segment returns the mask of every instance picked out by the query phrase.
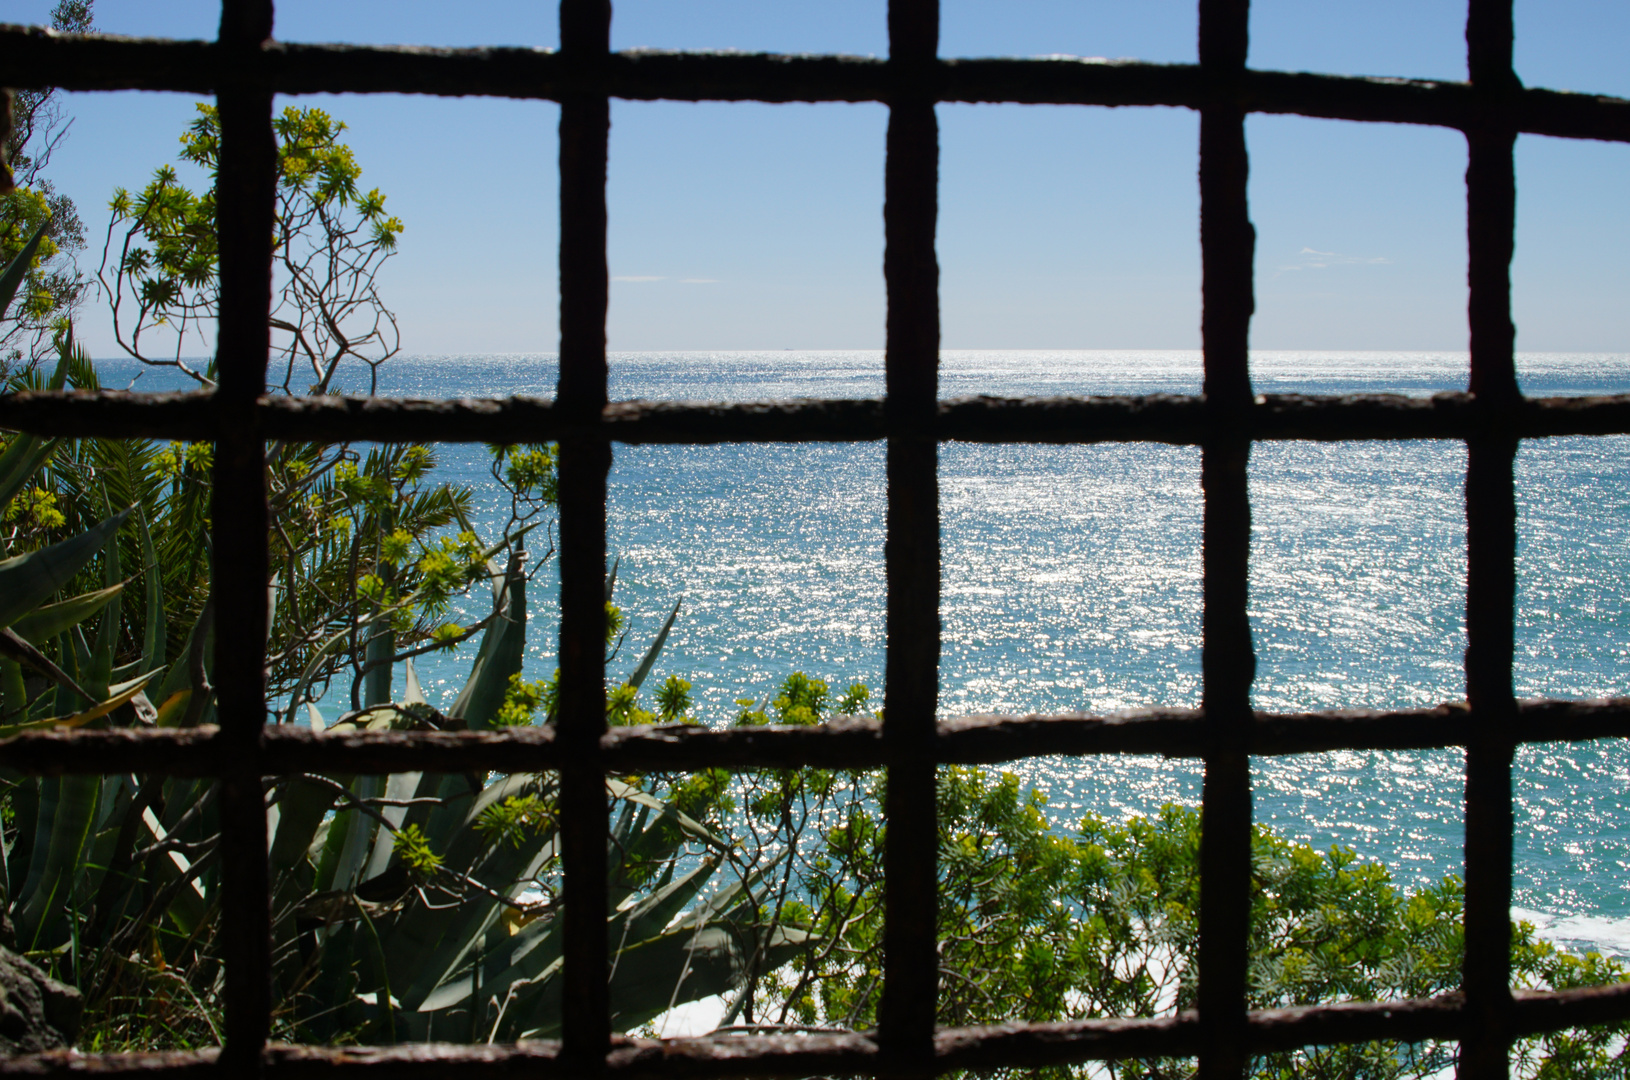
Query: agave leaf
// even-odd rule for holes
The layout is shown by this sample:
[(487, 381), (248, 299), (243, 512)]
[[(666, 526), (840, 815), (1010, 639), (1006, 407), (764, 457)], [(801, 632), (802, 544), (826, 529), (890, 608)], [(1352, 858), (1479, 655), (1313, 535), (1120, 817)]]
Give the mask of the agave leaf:
[(62, 794), (63, 777), (43, 777), (38, 780), (37, 796), (33, 802), (33, 814), (28, 841), (29, 860), (19, 877), (21, 884), (16, 893), (18, 897), (31, 896), (37, 890), (44, 867), (45, 853), (51, 841), (51, 833)]
[(138, 514), (142, 551), (146, 612), (141, 660), (143, 673), (153, 671), (164, 664), (167, 644), (167, 622), (163, 594), (163, 581), (158, 558), (145, 514)]
[[(427, 835), (433, 849), (443, 856), (443, 866), (454, 872), (468, 875), (512, 897), (520, 894), (527, 880), (553, 855), (553, 829), (545, 829), (522, 837), (519, 845), (506, 841), (495, 844), (476, 828), (486, 810), (511, 797), (553, 794), (553, 781), (535, 774), (510, 774), (486, 786), (472, 799), (461, 821), (455, 827), (433, 827)], [(471, 949), (479, 947), (486, 931), (497, 921), (500, 905), (489, 897), (472, 894), (456, 907), (435, 911), (423, 905), (414, 905), (398, 923), (386, 943), (388, 967), (397, 977), (393, 984), (405, 1008), (417, 1009), (426, 997), (458, 967)]]
[[(356, 627), (348, 627), (332, 635), (315, 653), (294, 684), (288, 696), (291, 703), (289, 716), (292, 721), (293, 711), (304, 698), (308, 687), (316, 676), (326, 658), (343, 651), (348, 647), (353, 633), (367, 628), (380, 619), (388, 618), (389, 608), (360, 621)], [(495, 567), (491, 560), (494, 555), (535, 527), (529, 524), (507, 538), (504, 543), (488, 548), (482, 556), (494, 577), (495, 608), (505, 610), (504, 596), (511, 596), (509, 607), (518, 607), (521, 624), (513, 649), (518, 658), (524, 649), (524, 620), (525, 616), (524, 587), (520, 589), (518, 598), (508, 591), (504, 574)], [(495, 628), (489, 623), (476, 664), (488, 653), (489, 637)], [(398, 601), (399, 605), (412, 604), (423, 596), (423, 588)], [(454, 718), (464, 714), (449, 712)], [(492, 621), (498, 623), (505, 621), (500, 618)], [(519, 671), (519, 659), (514, 670)], [(465, 693), (471, 692), (467, 683)]]
[(448, 773), (430, 773), (423, 779), (419, 796), (438, 799), (440, 804), (429, 808), (421, 820), (417, 815), (409, 817), (421, 827), (439, 854), (444, 852), (454, 836), (466, 827), (470, 808), (485, 789), (483, 777), (472, 774)]
[[(52, 707), (56, 715), (72, 715), (88, 705), (94, 698), (78, 692), (59, 680), (51, 697)], [(77, 680), (82, 669), (78, 649), (70, 631), (58, 636), (57, 656), (62, 662), (61, 667), (71, 680)]]
[(9, 627), (20, 618), (34, 610), (72, 578), (98, 550), (105, 546), (131, 512), (128, 508), (83, 533), (49, 547), (0, 561), (0, 627)]
[(26, 710), (28, 704), (26, 687), (20, 664), (10, 659), (0, 659), (0, 716), (8, 717), (20, 715)]
[(391, 702), (391, 665), (388, 659), (395, 654), (395, 633), (387, 629), (377, 629), (368, 639), (364, 651), (364, 664), (374, 664), (363, 677), (362, 702), (364, 706), (386, 705)]
[[(191, 935), (208, 915), (210, 905), (203, 884), (195, 877), (192, 881), (178, 889), (165, 913), (184, 935)], [(155, 868), (156, 884), (161, 888), (175, 881), (191, 869), (191, 861), (181, 851), (170, 851), (154, 857), (149, 864)], [(152, 808), (145, 808), (142, 815), (142, 827), (150, 842), (154, 844), (164, 841), (169, 835)], [(197, 784), (189, 783), (183, 786), (188, 795), (197, 790)]]
[[(272, 908), (275, 933), (279, 946), (293, 946), (295, 935), (293, 913), (299, 901), (310, 894), (315, 874), (307, 855), (337, 797), (331, 788), (292, 777), (287, 780), (274, 808), (278, 811), (275, 826), (270, 828), (269, 864), (274, 875)], [(278, 950), (277, 955), (288, 957), (296, 964), (300, 963), (298, 949), (290, 947)]]
[[(336, 823), (343, 815), (346, 828), (337, 832), (331, 831), (332, 868), (325, 875), (327, 888), (351, 891), (362, 878), (362, 870), (373, 845), (375, 833), (380, 831), (374, 818), (357, 810), (341, 808), (336, 815)], [(360, 799), (377, 798), (384, 794), (384, 777), (368, 775), (355, 777), (350, 787), (352, 794)]]
[[(615, 1029), (627, 1031), (653, 1019), (674, 1006), (729, 992), (740, 984), (747, 971), (751, 953), (745, 940), (730, 926), (711, 926), (698, 931), (669, 932), (647, 941), (625, 945), (616, 957), (609, 988)], [(563, 986), (558, 962), (528, 985), (519, 986), (492, 1038), (496, 1041), (559, 1037)]]
[(160, 727), (178, 727), (184, 718), (192, 691), (184, 689), (176, 692), (164, 699), (158, 707), (158, 714), (155, 724)]
[(333, 733), (363, 731), (388, 731), (397, 726), (402, 714), (395, 706), (387, 704), (367, 708), (342, 715), (329, 729)]
[[(97, 624), (97, 631), (91, 654), (91, 661), (86, 677), (87, 683), (106, 689), (111, 681), (114, 662), (120, 635), (122, 602), (117, 592), (105, 609)], [(120, 584), (123, 577), (116, 532), (109, 537), (103, 553), (104, 589)]]
[(679, 879), (654, 892), (627, 910), (628, 939), (638, 941), (654, 937), (668, 927), (673, 920), (696, 896), (716, 871), (719, 861), (717, 857), (710, 857), (702, 860), (698, 866)]
[(308, 718), (312, 730), (317, 733), (322, 733), (325, 729), (325, 722), (321, 713), (313, 703), (308, 703)]
[(34, 646), (20, 637), (10, 628), (0, 629), (0, 654), (17, 663), (25, 663), (54, 681), (58, 686), (71, 691), (88, 701), (96, 699), (78, 684), (76, 680), (61, 669)]
[(752, 951), (739, 933), (727, 925), (712, 925), (698, 930), (672, 932), (625, 947), (617, 957), (609, 988), (613, 1029), (626, 1031), (648, 1022), (674, 1006), (727, 993), (739, 986), (747, 974)]
[[(613, 911), (638, 889), (650, 883), (649, 872), (655, 868), (668, 866), (678, 853), (689, 831), (684, 814), (671, 807), (666, 807), (656, 818), (610, 861), (608, 876), (608, 903)], [(646, 871), (645, 877), (635, 872), (641, 869)], [(722, 843), (715, 841), (715, 847), (724, 847)]]
[(409, 706), (418, 704), (423, 705), (428, 704), (421, 687), (412, 658), (410, 658), (405, 661), (405, 686), (401, 704)]
[[(533, 979), (558, 966), (563, 952), (562, 921), (557, 917), (545, 917), (529, 922), (506, 940), (489, 947), (480, 961), (482, 976), (481, 987), (506, 988), (528, 979)], [(431, 1012), (456, 1006), (467, 1000), (475, 990), (474, 965), (440, 983), (418, 1006), (419, 1012)]]
[(449, 711), (451, 717), (464, 719), (471, 730), (488, 729), (503, 702), (512, 675), (519, 674), (522, 669), (525, 641), (526, 608), (524, 576), (517, 572), (504, 574), (495, 588), (497, 614), (487, 626), (468, 681)]
[[(458, 981), (460, 969), (465, 969), (493, 937), (502, 914), (509, 909), (490, 897), (470, 892), (457, 906), (442, 912), (441, 934), (432, 951), (415, 954), (410, 948), (406, 922), (399, 926), (386, 950), (397, 966), (390, 968), (410, 980), (410, 988), (400, 993), (405, 1008), (418, 1010), (429, 995), (447, 983)], [(518, 849), (505, 845), (492, 851), (494, 856), (475, 878), (514, 899), (523, 889), (525, 877), (535, 874), (554, 853), (552, 840)], [(430, 913), (422, 904), (413, 913)]]
[[(625, 801), (617, 820), (611, 831), (610, 848), (614, 851), (626, 845), (636, 826), (636, 816), (643, 808), (632, 801)], [(638, 823), (643, 827), (643, 815)]]
[[(81, 626), (75, 626), (61, 637), (70, 641), (74, 659), (74, 672), (76, 677), (90, 684), (87, 688), (91, 695), (82, 707), (87, 707), (106, 696), (99, 691), (105, 690), (105, 686), (99, 686), (90, 680), (95, 676), (91, 669), (91, 648)], [(71, 711), (81, 711), (81, 706), (76, 705)], [(62, 710), (66, 714), (71, 710)]]
[(150, 679), (144, 678), (111, 697), (87, 709), (70, 715), (45, 719), (0, 727), (0, 739), (27, 731), (79, 727), (103, 717), (135, 698)]
[[(692, 837), (717, 850), (725, 850), (729, 845), (704, 825), (669, 804), (618, 780), (607, 778), (606, 783), (607, 791), (615, 798), (629, 800), (651, 808), (660, 812), (658, 822), (667, 821), (677, 825), (680, 830)], [(654, 822), (641, 833), (642, 837), (651, 833), (658, 823)]]
[(19, 287), (26, 276), (30, 265), (45, 234), (49, 221), (43, 221), (34, 231), (18, 253), (0, 274), (0, 318), (3, 318)]
[[(558, 973), (563, 944), (560, 935), (563, 924), (556, 912), (527, 923), (509, 937), (494, 944), (490, 940), (480, 961), (482, 976), (480, 982), (481, 987), (504, 988), (524, 983), (546, 981)], [(446, 978), (418, 1007), (425, 1012), (453, 1007), (466, 1000), (474, 990), (473, 966), (468, 966)], [(630, 940), (628, 921), (634, 909), (628, 908), (617, 912), (608, 919), (607, 928), (614, 956), (619, 942)]]
[(113, 774), (102, 777), (96, 816), (73, 888), (74, 909), (82, 911), (98, 894), (108, 867), (112, 864), (122, 825), (137, 789), (134, 778), (128, 775)]
[[(388, 830), (381, 828), (361, 875), (362, 882), (369, 880), (385, 872), (394, 852), (395, 836)], [(387, 799), (402, 801), (415, 797), (422, 777), (422, 772), (391, 773), (386, 779), (384, 795)], [(411, 807), (405, 806), (388, 806), (381, 809), (381, 814), (393, 827), (400, 828)]]
[(389, 620), (382, 620), (375, 623), (368, 634), (364, 651), (365, 665), (370, 665), (363, 676), (362, 701), (363, 706), (385, 705), (391, 702), (393, 666), (390, 661), (396, 650), (396, 634)]
[(175, 663), (166, 670), (156, 695), (156, 699), (167, 703), (177, 694), (185, 691), (190, 693), (193, 688), (192, 658), (195, 646), (202, 634), (202, 658), (206, 679), (213, 668), (214, 636), (212, 632), (213, 616), (213, 602), (206, 602), (199, 616), (190, 628), (184, 645)]
[(143, 674), (143, 660), (139, 658), (116, 666), (111, 671), (110, 686), (125, 683), (132, 679), (139, 677)]
[(125, 583), (121, 582), (112, 586), (86, 593), (60, 602), (43, 605), (12, 623), (11, 628), (18, 636), (31, 643), (37, 645), (67, 630), (100, 611), (125, 588)]
[(146, 686), (153, 682), (157, 678), (157, 672), (140, 675), (111, 684), (108, 689), (108, 697), (120, 695), (133, 690), (138, 693), (144, 691)]
[(102, 778), (93, 776), (61, 777), (49, 817), (42, 813), (36, 829), (46, 829), (49, 835), (36, 837), (28, 884), (19, 896), (26, 896), (21, 911), (13, 913), (18, 945), (22, 949), (53, 948), (60, 943), (58, 929), (70, 908), (69, 896), (82, 870), (81, 855), (89, 838), (102, 786)]
[(791, 852), (783, 851), (780, 855), (768, 861), (746, 876), (730, 880), (716, 893), (702, 901), (686, 918), (687, 925), (696, 926), (721, 917), (735, 906), (744, 895), (751, 897), (753, 892), (764, 879)]
[(628, 685), (638, 689), (652, 668), (663, 648), (682, 604), (682, 599), (676, 602), (673, 609), (642, 660), (628, 679)]
[(9, 911), (18, 894), (17, 887), (23, 882), (30, 864), (33, 841), (36, 833), (41, 780), (36, 777), (22, 775), (10, 769), (0, 768), (0, 778), (10, 784), (8, 799), (12, 811), (11, 832), (5, 845), (3, 878), (5, 893), (0, 899)]
[[(743, 986), (754, 952), (754, 939), (730, 924), (716, 924), (695, 931), (674, 930), (627, 948), (617, 959), (610, 986), (614, 1030), (627, 1031), (647, 1023), (672, 1007), (731, 992)], [(819, 939), (800, 930), (777, 927), (768, 932), (759, 947), (756, 967), (762, 971), (774, 970), (797, 957)]]

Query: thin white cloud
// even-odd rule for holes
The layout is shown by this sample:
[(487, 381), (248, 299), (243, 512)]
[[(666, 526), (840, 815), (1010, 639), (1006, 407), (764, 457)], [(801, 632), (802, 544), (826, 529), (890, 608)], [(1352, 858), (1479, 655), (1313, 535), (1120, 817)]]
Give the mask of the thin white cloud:
[(664, 276), (636, 275), (629, 275), (625, 276), (614, 276), (610, 279), (615, 282), (651, 282), (665, 280)]
[(1385, 257), (1373, 257), (1349, 255), (1333, 252), (1320, 251), (1309, 247), (1304, 247), (1297, 253), (1301, 258), (1297, 262), (1277, 267), (1278, 272), (1324, 269), (1340, 265), (1377, 265), (1390, 264), (1391, 260)]
[(692, 284), (706, 284), (719, 283), (719, 279), (703, 278), (684, 278), (680, 279), (681, 283)]

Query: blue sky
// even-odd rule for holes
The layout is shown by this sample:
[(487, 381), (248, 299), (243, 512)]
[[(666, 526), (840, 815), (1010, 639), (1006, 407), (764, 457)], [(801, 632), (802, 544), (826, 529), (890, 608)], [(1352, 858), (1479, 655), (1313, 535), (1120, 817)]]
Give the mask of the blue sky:
[[(883, 343), (882, 170), (886, 110), (876, 105), (614, 103), (609, 187), (612, 349), (878, 348)], [(1186, 110), (942, 105), (941, 222), (944, 345), (949, 348), (1189, 348), (1198, 345), (1197, 118)], [(1256, 347), (1302, 349), (1464, 349), (1464, 139), (1446, 130), (1255, 116), (1249, 121), (1252, 215), (1258, 230)], [(408, 230), (380, 281), (411, 353), (549, 351), (555, 347), (556, 109), (551, 103), (394, 97), (289, 99), (326, 108), (347, 124), (367, 185), (381, 187)], [(1630, 351), (1630, 146), (1523, 137), (1519, 143), (1519, 236), (1514, 274), (1520, 349)], [(1463, 3), (1439, 0), (1259, 0), (1253, 5), (1251, 63), (1258, 68), (1464, 78)], [(942, 56), (1070, 54), (1192, 62), (1196, 53), (1194, 0), (944, 0)], [(885, 0), (616, 0), (613, 45), (886, 54)], [(185, 95), (68, 94), (74, 127), (52, 167), (59, 187), (75, 198), (94, 238), (87, 267), (94, 270), (113, 186), (136, 187), (173, 156), (194, 105)], [(443, 4), (409, 0), (281, 0), (276, 35), (287, 40), (555, 46), (553, 6), (520, 0)], [(1630, 96), (1630, 7), (1617, 0), (1520, 0), (1517, 65), (1526, 84)], [(202, 0), (96, 0), (98, 27), (113, 32), (179, 37), (213, 37), (219, 6)], [(98, 356), (115, 352), (105, 312), (92, 300), (80, 331)], [(44, 21), (52, 0), (2, 0), (0, 20)]]

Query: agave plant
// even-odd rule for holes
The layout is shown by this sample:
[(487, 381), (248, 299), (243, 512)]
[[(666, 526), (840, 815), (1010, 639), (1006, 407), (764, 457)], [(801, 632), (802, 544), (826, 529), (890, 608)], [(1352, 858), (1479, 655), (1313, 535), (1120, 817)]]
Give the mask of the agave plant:
[[(166, 625), (155, 550), (144, 519), (133, 508), (112, 514), (66, 540), (18, 552), (0, 562), (0, 739), (31, 730), (111, 725), (195, 723), (209, 715), (188, 713), (192, 679), (209, 666), (208, 633), (197, 634), (175, 663), (166, 663)], [(74, 982), (85, 973), (85, 960), (113, 943), (121, 915), (163, 909), (146, 904), (140, 889), (126, 888), (136, 853), (163, 840), (165, 795), (179, 788), (125, 774), (102, 777), (29, 777), (0, 768), (8, 837), (0, 878), (0, 896), (17, 945)], [(15, 434), (0, 453), (0, 505), (8, 518), (49, 508), (49, 502), (31, 498), (30, 485), (60, 447), (59, 441)], [(127, 587), (119, 534), (134, 522), (146, 603), (138, 651), (123, 647), (122, 604)], [(59, 361), (46, 386), (60, 390), (72, 369), (90, 363), (66, 336), (59, 344)], [(156, 860), (155, 888), (169, 888), (190, 866), (183, 855)], [(201, 884), (193, 890), (173, 889), (178, 905), (196, 900)], [(0, 277), (0, 301), (8, 297), (10, 269)], [(58, 600), (54, 598), (88, 582), (101, 584)], [(202, 917), (202, 905), (192, 904), (194, 922)], [(100, 575), (91, 564), (101, 555)]]
[[(404, 772), (388, 776), (310, 775), (280, 778), (272, 785), (274, 914), (278, 985), (309, 1038), (362, 1030), (371, 1038), (498, 1041), (559, 1036), (563, 919), (550, 877), (557, 868), (556, 775), (516, 773), (492, 777)], [(620, 1031), (636, 1028), (676, 1005), (741, 988), (753, 957), (788, 960), (809, 942), (802, 932), (758, 927), (760, 872), (714, 883), (731, 861), (731, 845), (692, 816), (629, 783), (607, 779), (612, 1021)], [(465, 688), (445, 714), (429, 706), (408, 660), (403, 698), (346, 715), (327, 730), (482, 729), (527, 723), (548, 694), (519, 678), (525, 631), (525, 580), (515, 564), (492, 568), (496, 608), (505, 615), (488, 626)], [(678, 609), (655, 640), (614, 699), (626, 701), (649, 673)]]
[[(301, 1038), (511, 1040), (559, 1034), (562, 910), (549, 881), (557, 865), (554, 774), (371, 776), (313, 773), (267, 780), (279, 1020)], [(212, 954), (221, 898), (213, 785), (206, 781), (127, 775), (33, 779), (9, 774), (7, 798), (16, 831), (7, 856), (9, 910), (19, 946), (88, 990), (93, 1012), (112, 1013), (159, 975), (182, 986), (206, 1016), (218, 1001), (220, 970)], [(620, 1029), (635, 1028), (674, 1006), (742, 987), (751, 964), (788, 960), (809, 942), (801, 931), (759, 927), (760, 883), (770, 866), (739, 874), (730, 844), (692, 815), (625, 780), (606, 781), (613, 1020)], [(210, 719), (192, 682), (210, 669), (208, 625), (197, 627), (177, 663), (164, 668), (162, 602), (149, 596), (149, 631), (140, 659), (113, 667), (122, 568), (113, 535), (132, 516), (126, 511), (74, 540), (0, 562), (0, 622), (11, 648), (58, 679), (54, 695), (19, 692), (26, 705), (4, 730), (101, 723), (131, 723), (143, 689), (158, 686), (146, 723), (193, 724)], [(530, 722), (547, 693), (519, 679), (525, 632), (525, 579), (514, 557), (507, 566), (489, 563), (498, 617), (489, 623), (462, 692), (444, 714), (427, 703), (409, 660), (400, 702), (373, 702), (333, 723), (328, 730), (479, 729)], [(52, 605), (39, 603), (101, 551), (105, 587)], [(677, 615), (677, 607), (630, 677), (611, 698), (626, 716)], [(29, 639), (53, 636), (65, 665), (58, 669)], [(1, 660), (6, 687), (21, 682), (21, 663)], [(78, 624), (98, 618), (93, 642)], [(17, 440), (6, 453), (30, 452)]]

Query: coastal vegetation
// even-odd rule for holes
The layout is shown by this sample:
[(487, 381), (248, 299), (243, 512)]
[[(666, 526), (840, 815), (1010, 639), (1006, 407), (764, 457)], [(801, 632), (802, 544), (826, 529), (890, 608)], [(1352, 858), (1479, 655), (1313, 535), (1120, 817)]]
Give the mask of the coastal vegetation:
[[(52, 157), (72, 125), (57, 91), (47, 88), (12, 92), (8, 123), (0, 133), (4, 156), (0, 164), (0, 266), (10, 265), (27, 248), (26, 270), (15, 302), (0, 325), (0, 376), (50, 354), (52, 337), (64, 326), (83, 300), (86, 282), (74, 259), (86, 247), (84, 224), (72, 199), (58, 190), (49, 174)], [(93, 29), (93, 0), (58, 0), (48, 18), (53, 31), (82, 34)]]
[[(502, 1041), (558, 1035), (561, 955), (554, 775), (546, 774), (321, 774), (266, 778), (271, 847), (276, 1036), (291, 1040), (381, 1043), (420, 1039)], [(475, 521), (471, 489), (439, 481), (434, 448), (275, 445), (268, 450), (274, 609), (268, 640), (269, 720), (348, 730), (476, 730), (552, 723), (556, 681), (524, 678), (529, 580), (549, 564), (556, 461), (551, 446), (492, 447), (491, 481), (506, 493), (497, 519)], [(679, 1005), (716, 999), (723, 1027), (757, 1030), (864, 1029), (875, 1024), (882, 972), (883, 775), (869, 771), (765, 769), (619, 777), (606, 783), (614, 1026), (639, 1032)], [(211, 722), (212, 626), (229, 617), (210, 597), (208, 530), (210, 447), (125, 440), (49, 440), (11, 433), (1, 450), (0, 735), (65, 726), (195, 726)], [(946, 766), (939, 775), (941, 1024), (1160, 1015), (1195, 1004), (1200, 815), (1175, 804), (1150, 817), (1064, 819), (1013, 774)], [(15, 948), (86, 996), (85, 1051), (214, 1045), (220, 1039), (220, 833), (211, 783), (146, 775), (52, 778), (0, 770), (5, 906)], [(1427, 996), (1458, 988), (1463, 947), (1459, 879), (1409, 891), (1351, 849), (1318, 850), (1259, 827), (1253, 835), (1251, 1007)], [(279, 119), (278, 339), (283, 393), (370, 388), (399, 343), (376, 283), (403, 230), (339, 139), (344, 127), (319, 110), (287, 109)], [(215, 373), (186, 357), (215, 312), (214, 200), (163, 168), (139, 192), (115, 194), (102, 282), (127, 353), (207, 386)], [(775, 687), (744, 688), (735, 717), (692, 717), (691, 685), (677, 675), (649, 688), (679, 606), (606, 693), (608, 723), (810, 724), (871, 709), (871, 690), (792, 673)], [(1325, 1046), (1263, 1056), (1252, 1068), (1260, 1076), (1430, 1077), (1453, 1063), (1452, 1043)], [(1628, 1024), (1526, 1038), (1516, 1048), (1524, 1076), (1581, 1077), (1623, 1073)], [(1558, 950), (1521, 923), (1513, 927), (1513, 971), (1523, 986), (1563, 988), (1623, 980), (1619, 960)], [(8, 387), (97, 388), (97, 369), (62, 325), (47, 366), (21, 365)], [(412, 662), (472, 641), (467, 680), (450, 702), (427, 699)], [(13, 322), (39, 268), (39, 251), (19, 246), (0, 283)], [(216, 163), (218, 118), (204, 106), (183, 140), (183, 157), (210, 172)], [(1105, 1066), (1117, 1078), (1186, 1077), (1191, 1062), (1152, 1059)], [(608, 653), (620, 673), (626, 634), (611, 568), (606, 591)], [(317, 701), (344, 712), (325, 726)]]

